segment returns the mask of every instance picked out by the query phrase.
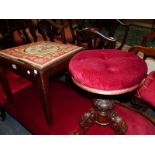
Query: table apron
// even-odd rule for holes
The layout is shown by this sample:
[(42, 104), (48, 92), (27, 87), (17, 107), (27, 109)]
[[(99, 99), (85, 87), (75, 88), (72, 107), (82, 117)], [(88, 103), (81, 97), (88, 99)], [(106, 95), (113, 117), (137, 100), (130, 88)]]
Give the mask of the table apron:
[(11, 60), (5, 59), (4, 58), (0, 60), (0, 66), (6, 69), (19, 75), (24, 77), (29, 80), (33, 81), (37, 80), (35, 79), (38, 78), (40, 71), (34, 67), (28, 64), (22, 62), (14, 61), (10, 59)]

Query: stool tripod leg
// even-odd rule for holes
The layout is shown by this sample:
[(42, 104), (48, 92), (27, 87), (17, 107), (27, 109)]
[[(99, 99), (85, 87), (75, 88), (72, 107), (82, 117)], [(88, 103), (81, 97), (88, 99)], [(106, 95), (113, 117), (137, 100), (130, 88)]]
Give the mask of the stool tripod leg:
[(76, 132), (73, 134), (78, 135), (86, 134), (86, 133), (90, 127), (94, 124), (96, 119), (96, 115), (94, 109), (90, 109), (90, 111), (83, 114), (80, 119), (80, 129)]
[(127, 130), (127, 126), (123, 119), (117, 114), (113, 108), (113, 105), (114, 101), (110, 99), (94, 99), (93, 106), (93, 107), (90, 111), (83, 114), (80, 119), (80, 128), (77, 132), (73, 133), (77, 135), (85, 134), (92, 125), (96, 123), (101, 126), (108, 125), (114, 130), (115, 134), (125, 134), (126, 130)]
[(115, 134), (125, 134), (127, 129), (128, 128), (126, 123), (125, 122), (118, 114), (116, 114), (118, 113), (113, 110), (112, 114), (111, 112), (110, 121), (109, 120), (110, 124), (109, 124), (111, 128), (115, 131)]

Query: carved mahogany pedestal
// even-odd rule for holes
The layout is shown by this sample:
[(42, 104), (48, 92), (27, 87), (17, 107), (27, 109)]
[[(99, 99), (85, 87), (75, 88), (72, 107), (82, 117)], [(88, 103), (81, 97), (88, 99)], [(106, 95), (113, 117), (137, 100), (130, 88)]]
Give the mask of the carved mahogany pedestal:
[(85, 134), (90, 127), (95, 123), (96, 123), (101, 126), (108, 125), (114, 130), (115, 134), (125, 134), (126, 130), (127, 130), (127, 126), (123, 119), (121, 118), (113, 108), (113, 100), (107, 99), (94, 99), (93, 106), (93, 108), (89, 111), (83, 114), (80, 119), (80, 129), (74, 134)]

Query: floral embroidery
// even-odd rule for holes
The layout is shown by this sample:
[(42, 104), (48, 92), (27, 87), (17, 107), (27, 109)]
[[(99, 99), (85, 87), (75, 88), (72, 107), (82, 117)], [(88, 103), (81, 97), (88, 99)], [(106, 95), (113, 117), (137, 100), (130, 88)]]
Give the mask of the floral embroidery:
[(21, 60), (29, 62), (33, 64), (36, 64), (40, 66), (45, 65), (45, 64), (50, 62), (59, 57), (71, 52), (78, 51), (83, 48), (70, 44), (64, 44), (53, 42), (45, 41), (41, 41), (43, 42), (38, 42), (25, 45), (12, 48), (0, 51), (2, 52), (0, 53), (8, 57), (13, 57), (17, 59), (21, 59)]

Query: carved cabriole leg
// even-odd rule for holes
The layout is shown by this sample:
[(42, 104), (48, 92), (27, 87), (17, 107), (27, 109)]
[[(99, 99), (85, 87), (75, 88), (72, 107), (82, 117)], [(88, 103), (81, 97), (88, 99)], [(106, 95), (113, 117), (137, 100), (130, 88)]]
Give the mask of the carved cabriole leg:
[(118, 113), (113, 110), (110, 117), (110, 121), (108, 122), (110, 122), (110, 126), (115, 132), (115, 134), (125, 134), (125, 133), (127, 129), (128, 128), (126, 123), (125, 122), (118, 114), (116, 114)]
[(77, 135), (86, 134), (87, 130), (95, 123), (96, 118), (94, 109), (90, 109), (90, 111), (83, 114), (80, 119), (80, 129), (76, 132), (73, 134)]

